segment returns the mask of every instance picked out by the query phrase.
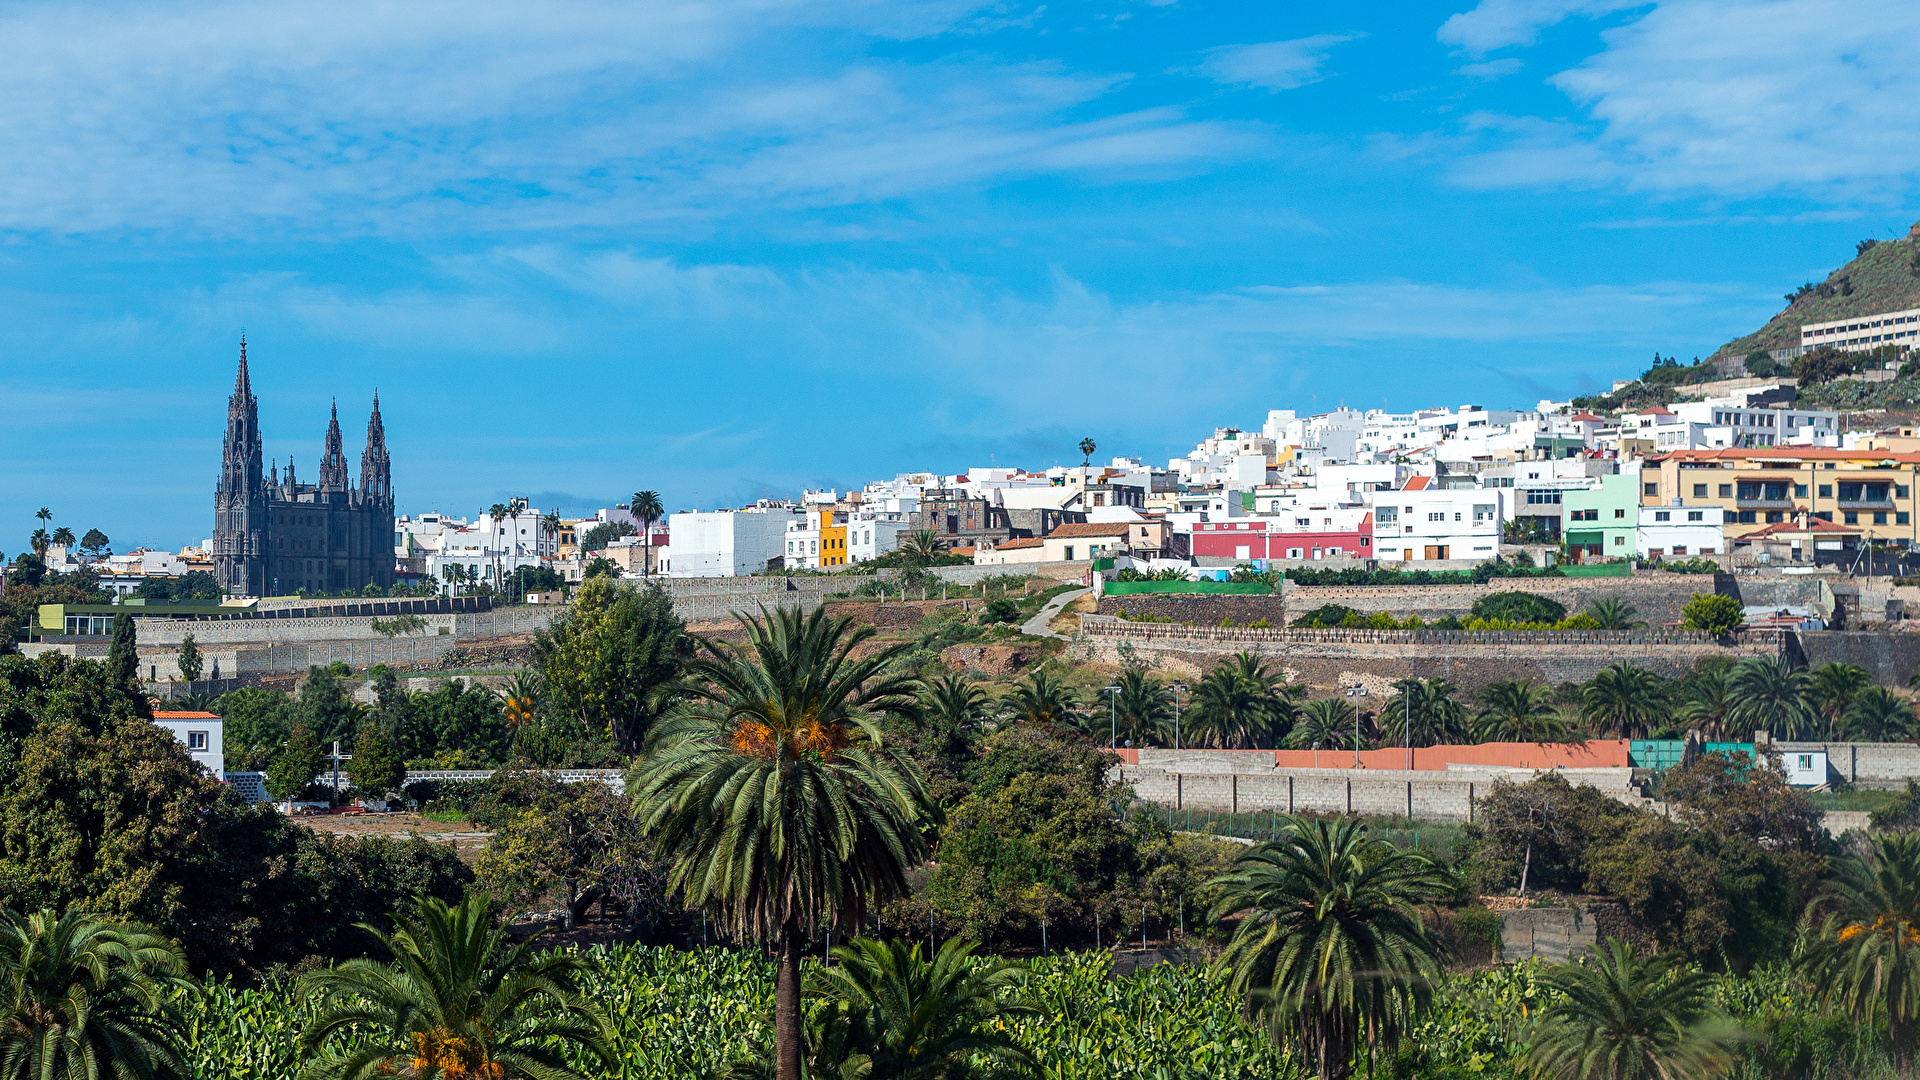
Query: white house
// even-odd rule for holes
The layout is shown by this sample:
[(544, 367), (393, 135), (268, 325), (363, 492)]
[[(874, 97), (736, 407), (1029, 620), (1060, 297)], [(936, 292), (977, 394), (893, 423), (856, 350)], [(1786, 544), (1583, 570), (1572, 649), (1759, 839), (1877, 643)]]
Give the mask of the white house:
[(788, 525), (806, 520), (798, 510), (781, 504), (764, 504), (738, 510), (676, 512), (668, 517), (672, 546), (662, 568), (669, 577), (684, 578), (742, 576), (767, 569), (771, 560), (784, 557)]
[(169, 730), (185, 747), (190, 757), (208, 769), (215, 778), (224, 780), (223, 720), (213, 713), (194, 711), (156, 711), (153, 715), (156, 724)]
[(1374, 556), (1381, 561), (1486, 561), (1498, 555), (1501, 532), (1500, 506), (1496, 493), (1478, 488), (1434, 489), (1431, 477), (1415, 476), (1401, 490), (1374, 493)]
[(1673, 505), (1664, 507), (1642, 506), (1636, 531), (1636, 554), (1641, 558), (1651, 560), (1671, 559), (1680, 560), (1702, 555), (1715, 555), (1726, 551), (1723, 540), (1724, 508), (1710, 505)]

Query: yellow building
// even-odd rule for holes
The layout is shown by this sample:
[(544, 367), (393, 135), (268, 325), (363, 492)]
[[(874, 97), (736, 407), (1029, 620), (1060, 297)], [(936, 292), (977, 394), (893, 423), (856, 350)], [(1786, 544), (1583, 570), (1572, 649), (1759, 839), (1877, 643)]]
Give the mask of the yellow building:
[(1920, 510), (1916, 489), (1920, 489), (1920, 453), (1879, 450), (1796, 447), (1771, 447), (1676, 451), (1647, 458), (1641, 475), (1643, 507), (1718, 506), (1725, 510), (1724, 532), (1729, 548), (1770, 525), (1817, 519), (1860, 528), (1865, 541), (1906, 547), (1916, 542)]
[(818, 528), (820, 548), (819, 564), (822, 568), (846, 565), (848, 560), (847, 540), (848, 530), (843, 513), (828, 509), (818, 510), (819, 518)]

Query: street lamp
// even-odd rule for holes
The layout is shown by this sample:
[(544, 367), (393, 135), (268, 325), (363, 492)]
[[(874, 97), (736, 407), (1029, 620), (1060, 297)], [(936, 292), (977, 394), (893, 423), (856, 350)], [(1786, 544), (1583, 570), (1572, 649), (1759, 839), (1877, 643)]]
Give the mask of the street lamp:
[(1118, 684), (1113, 684), (1104, 688), (1103, 692), (1110, 696), (1110, 750), (1117, 750), (1117, 695), (1121, 688)]
[(1171, 687), (1175, 697), (1175, 716), (1176, 728), (1174, 749), (1179, 750), (1181, 746), (1181, 706), (1180, 695), (1187, 689), (1183, 683), (1175, 682)]
[(1355, 758), (1354, 769), (1360, 768), (1360, 734), (1361, 700), (1369, 695), (1364, 685), (1356, 685), (1346, 690), (1347, 696), (1355, 698), (1355, 709), (1354, 748)]

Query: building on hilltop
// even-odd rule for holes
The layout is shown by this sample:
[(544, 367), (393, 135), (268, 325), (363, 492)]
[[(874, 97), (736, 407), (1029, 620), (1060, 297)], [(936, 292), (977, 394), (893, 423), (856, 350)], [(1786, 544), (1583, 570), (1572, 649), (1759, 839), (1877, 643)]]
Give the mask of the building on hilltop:
[(335, 592), (394, 584), (394, 508), (390, 461), (376, 392), (357, 486), (350, 478), (335, 406), (328, 430), (317, 484), (299, 484), (291, 459), (283, 482), (276, 465), (263, 471), (262, 440), (243, 338), (235, 387), (230, 399), (222, 465), (215, 498), (215, 527), (211, 553), (217, 582), (231, 596), (263, 596), (298, 592)]

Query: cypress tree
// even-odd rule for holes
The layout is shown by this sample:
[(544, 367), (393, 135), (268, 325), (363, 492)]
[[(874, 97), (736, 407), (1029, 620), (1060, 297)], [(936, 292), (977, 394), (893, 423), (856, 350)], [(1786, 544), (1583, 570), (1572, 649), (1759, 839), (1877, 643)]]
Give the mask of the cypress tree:
[(131, 686), (130, 692), (137, 695), (142, 692), (138, 686), (138, 658), (136, 644), (136, 630), (130, 613), (123, 611), (115, 615), (107, 666), (116, 684), (124, 687)]
[(204, 662), (191, 633), (185, 636), (178, 653), (177, 665), (182, 678), (189, 682), (198, 680), (202, 674)]

